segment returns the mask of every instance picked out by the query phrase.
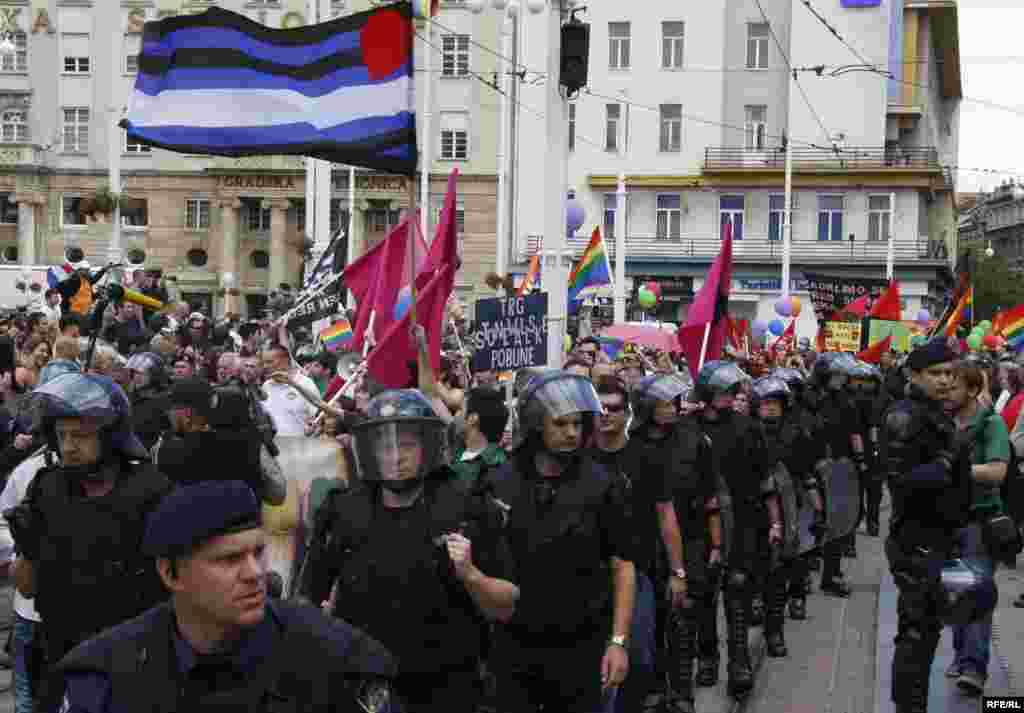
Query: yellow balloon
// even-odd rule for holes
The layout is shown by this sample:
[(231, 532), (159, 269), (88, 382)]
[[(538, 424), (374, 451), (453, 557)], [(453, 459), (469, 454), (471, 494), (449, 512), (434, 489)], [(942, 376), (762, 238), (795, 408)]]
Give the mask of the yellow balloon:
[(799, 316), (802, 308), (802, 303), (800, 299), (796, 296), (792, 296), (791, 299), (792, 311), (792, 315), (794, 318)]
[(568, 335), (564, 335), (564, 351), (567, 353), (571, 351), (572, 347), (572, 338)]

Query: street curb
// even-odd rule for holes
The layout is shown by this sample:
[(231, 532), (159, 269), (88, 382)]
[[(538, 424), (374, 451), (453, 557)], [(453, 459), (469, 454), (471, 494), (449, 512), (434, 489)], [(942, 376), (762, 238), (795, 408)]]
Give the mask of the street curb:
[(763, 627), (753, 627), (750, 631), (749, 641), (748, 643), (750, 650), (751, 664), (754, 676), (754, 687), (748, 696), (742, 700), (732, 700), (727, 713), (742, 713), (749, 701), (753, 699), (755, 695), (757, 687), (757, 676), (766, 657), (766, 648), (763, 631)]

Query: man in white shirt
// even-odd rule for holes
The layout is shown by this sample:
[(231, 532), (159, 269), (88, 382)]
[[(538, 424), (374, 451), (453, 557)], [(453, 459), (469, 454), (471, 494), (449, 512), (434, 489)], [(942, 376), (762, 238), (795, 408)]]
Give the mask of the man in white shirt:
[[(273, 421), (279, 438), (288, 437), (305, 436), (308, 424), (318, 411), (310, 404), (290, 385), (277, 383), (270, 379), (262, 385), (267, 398), (262, 405)], [(263, 353), (267, 373), (288, 372), (297, 383), (315, 393), (319, 393), (315, 383), (297, 368), (292, 368), (290, 357), (286, 349), (279, 344), (275, 344)]]
[(59, 322), (62, 315), (61, 304), (61, 296), (59, 291), (54, 288), (51, 288), (46, 291), (45, 296), (34, 311), (42, 312), (48, 320), (55, 323)]

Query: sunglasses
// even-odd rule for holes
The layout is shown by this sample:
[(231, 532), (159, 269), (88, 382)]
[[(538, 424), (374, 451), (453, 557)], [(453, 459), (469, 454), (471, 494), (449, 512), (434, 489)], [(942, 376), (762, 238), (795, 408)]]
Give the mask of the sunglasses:
[(609, 414), (616, 414), (624, 412), (626, 407), (625, 404), (617, 404), (613, 405), (603, 404), (604, 410)]

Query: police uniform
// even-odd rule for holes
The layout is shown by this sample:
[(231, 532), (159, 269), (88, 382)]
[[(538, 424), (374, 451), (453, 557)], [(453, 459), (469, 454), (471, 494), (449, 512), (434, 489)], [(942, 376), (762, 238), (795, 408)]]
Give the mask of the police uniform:
[[(296, 713), (310, 711), (391, 713), (397, 709), (389, 684), (396, 670), (390, 655), (379, 643), (344, 622), (329, 619), (312, 607), (269, 601), (262, 621), (245, 631), (227, 652), (199, 654), (176, 627), (173, 602), (162, 604), (80, 645), (57, 665), (67, 684), (62, 713), (133, 713), (137, 711), (241, 712)], [(260, 527), (260, 506), (250, 488), (240, 481), (213, 481), (179, 488), (166, 498), (149, 519), (143, 550), (150, 556), (176, 556), (213, 537)]]
[[(894, 403), (886, 410), (880, 435), (880, 460), (885, 471), (892, 500), (892, 516), (885, 550), (898, 591), (898, 626), (892, 665), (892, 699), (900, 713), (925, 713), (927, 706), (929, 674), (941, 632), (946, 599), (941, 583), (940, 572), (944, 561), (952, 552), (957, 530), (966, 525), (971, 499), (970, 455), (966, 444), (958, 440), (956, 426), (940, 406), (913, 384), (908, 388), (908, 397)], [(907, 365), (912, 371), (921, 371), (931, 366), (954, 361), (960, 355), (942, 338), (931, 341), (912, 352)]]

